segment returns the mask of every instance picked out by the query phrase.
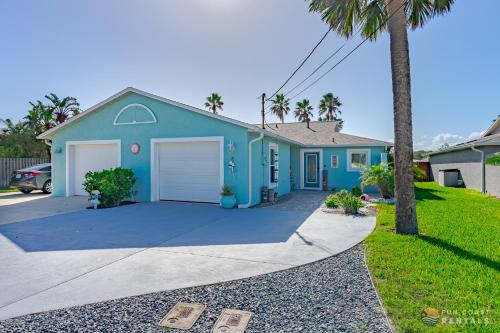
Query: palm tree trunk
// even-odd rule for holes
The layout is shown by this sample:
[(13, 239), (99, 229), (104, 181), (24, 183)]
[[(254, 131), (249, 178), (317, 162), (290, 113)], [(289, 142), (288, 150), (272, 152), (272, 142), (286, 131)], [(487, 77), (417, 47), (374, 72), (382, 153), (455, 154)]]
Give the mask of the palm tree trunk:
[(389, 27), (393, 91), (395, 144), (395, 156), (394, 160), (395, 168), (395, 189), (396, 211), (395, 221), (396, 227), (396, 232), (400, 234), (418, 234), (418, 229), (415, 204), (415, 197), (413, 181), (413, 170), (412, 166), (413, 160), (411, 96), (410, 70), (409, 49), (405, 15), (402, 6), (404, 0), (387, 0), (389, 18)]

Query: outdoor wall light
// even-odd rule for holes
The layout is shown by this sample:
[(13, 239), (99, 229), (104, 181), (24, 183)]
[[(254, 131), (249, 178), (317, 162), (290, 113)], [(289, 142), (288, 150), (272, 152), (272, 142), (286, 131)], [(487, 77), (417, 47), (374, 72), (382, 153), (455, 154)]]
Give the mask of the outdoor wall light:
[(230, 140), (227, 146), (227, 149), (229, 153), (234, 153), (235, 151), (235, 145), (233, 141), (231, 140)]
[(61, 147), (57, 147), (55, 148), (54, 149), (54, 153), (58, 154), (62, 153), (62, 148)]

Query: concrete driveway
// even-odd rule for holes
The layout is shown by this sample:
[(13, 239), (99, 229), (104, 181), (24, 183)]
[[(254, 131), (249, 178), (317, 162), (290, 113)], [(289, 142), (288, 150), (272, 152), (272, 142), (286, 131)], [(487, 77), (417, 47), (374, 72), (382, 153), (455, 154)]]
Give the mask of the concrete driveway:
[[(0, 319), (36, 312), (164, 290), (168, 290), (242, 278), (288, 268), (324, 258), (345, 250), (364, 239), (375, 227), (375, 217), (350, 217), (326, 214), (317, 209), (318, 193), (298, 193), (289, 203), (266, 208), (224, 210), (215, 205), (165, 202), (144, 203), (103, 210), (82, 210), (41, 218), (0, 225), (0, 266), (2, 270), (0, 277)], [(304, 207), (304, 202), (312, 203)], [(1, 215), (5, 207), (0, 207)]]
[(35, 191), (28, 194), (24, 194), (20, 192), (0, 193), (0, 225), (24, 220), (49, 216), (84, 209), (87, 205), (87, 198), (78, 196), (66, 198), (64, 197), (53, 197), (40, 191)]

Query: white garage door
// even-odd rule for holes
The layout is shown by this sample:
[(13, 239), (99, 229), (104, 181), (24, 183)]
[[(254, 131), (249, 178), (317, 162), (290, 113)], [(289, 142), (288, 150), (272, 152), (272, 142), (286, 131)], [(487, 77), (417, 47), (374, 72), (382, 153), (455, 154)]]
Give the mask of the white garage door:
[(219, 142), (169, 142), (167, 143), (159, 143), (158, 149), (159, 173), (159, 196), (160, 200), (170, 200), (219, 203), (220, 181), (220, 146)]
[(120, 166), (119, 149), (118, 144), (80, 144), (71, 146), (69, 176), (69, 195), (88, 195), (83, 189), (84, 176), (89, 171), (100, 171), (104, 169), (114, 168)]

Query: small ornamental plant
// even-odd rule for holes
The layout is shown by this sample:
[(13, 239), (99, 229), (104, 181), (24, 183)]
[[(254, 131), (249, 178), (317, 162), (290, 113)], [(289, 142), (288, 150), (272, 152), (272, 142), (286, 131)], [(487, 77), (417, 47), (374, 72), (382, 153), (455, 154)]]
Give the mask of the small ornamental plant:
[(233, 190), (231, 186), (226, 184), (226, 185), (223, 186), (220, 194), (223, 196), (230, 196), (234, 195), (234, 194)]

